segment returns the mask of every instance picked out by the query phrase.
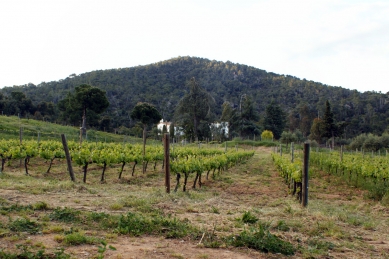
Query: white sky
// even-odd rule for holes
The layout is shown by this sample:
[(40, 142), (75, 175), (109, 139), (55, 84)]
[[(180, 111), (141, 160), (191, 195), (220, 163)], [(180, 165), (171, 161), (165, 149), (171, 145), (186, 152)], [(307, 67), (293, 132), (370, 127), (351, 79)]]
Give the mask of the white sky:
[(389, 0), (205, 0), (48, 0), (0, 0), (0, 87), (63, 79), (74, 73), (78, 74), (95, 70), (145, 65), (180, 56), (193, 56), (248, 65), (280, 74), (286, 74), (331, 85), (364, 91), (389, 92)]

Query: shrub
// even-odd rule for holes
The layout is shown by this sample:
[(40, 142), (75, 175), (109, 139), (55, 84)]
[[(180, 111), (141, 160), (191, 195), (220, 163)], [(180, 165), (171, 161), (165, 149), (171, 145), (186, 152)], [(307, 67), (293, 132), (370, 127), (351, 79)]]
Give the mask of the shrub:
[(65, 238), (64, 236), (63, 242), (68, 245), (74, 245), (91, 244), (96, 244), (100, 242), (97, 238), (91, 237), (86, 236), (78, 232), (77, 232), (66, 235)]
[(366, 139), (365, 140), (363, 144), (363, 149), (367, 151), (377, 151), (381, 148), (381, 144), (380, 139), (378, 136), (372, 134), (368, 134)]
[(365, 141), (367, 137), (367, 135), (365, 134), (361, 134), (354, 138), (350, 144), (350, 149), (354, 150), (358, 149), (360, 150), (362, 148)]
[(226, 243), (236, 247), (246, 247), (265, 252), (278, 253), (286, 255), (293, 255), (296, 250), (292, 244), (286, 241), (284, 241), (276, 236), (272, 235), (268, 230), (265, 231), (261, 225), (259, 230), (255, 229), (251, 229), (250, 231), (246, 231), (246, 230), (242, 232), (238, 235), (232, 235), (226, 238)]
[(66, 223), (73, 222), (77, 222), (80, 220), (79, 217), (80, 212), (70, 208), (66, 208), (66, 207), (62, 209), (62, 208), (57, 207), (50, 215), (49, 213), (49, 217), (51, 220), (55, 220), (63, 222), (68, 222)]
[(10, 223), (8, 226), (11, 231), (18, 232), (26, 232), (31, 234), (35, 234), (39, 232), (41, 229), (41, 225), (28, 219), (22, 218), (23, 219), (18, 219)]
[(272, 132), (268, 130), (264, 130), (261, 135), (261, 139), (264, 140), (273, 140), (274, 137), (273, 132)]
[(243, 213), (242, 220), (244, 223), (253, 224), (257, 222), (258, 220), (258, 218), (254, 215), (250, 213), (252, 212), (247, 211)]

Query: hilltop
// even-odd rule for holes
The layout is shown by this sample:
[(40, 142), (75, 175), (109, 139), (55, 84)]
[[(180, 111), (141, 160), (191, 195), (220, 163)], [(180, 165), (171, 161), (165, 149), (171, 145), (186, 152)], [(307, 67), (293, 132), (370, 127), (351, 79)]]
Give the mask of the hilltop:
[(224, 62), (194, 57), (179, 57), (143, 66), (93, 71), (77, 75), (73, 74), (62, 80), (50, 82), (43, 82), (38, 85), (29, 84), (4, 88), (0, 91), (5, 95), (9, 95), (13, 91), (23, 91), (35, 104), (43, 101), (56, 103), (65, 97), (68, 91), (73, 91), (76, 86), (85, 83), (98, 87), (106, 91), (110, 106), (106, 114), (111, 120), (113, 127), (125, 126), (129, 127), (133, 125), (129, 114), (137, 102), (146, 101), (155, 105), (165, 120), (171, 120), (178, 102), (188, 90), (187, 82), (193, 77), (213, 96), (216, 102), (214, 109), (215, 119), (220, 118), (222, 104), (226, 101), (230, 102), (235, 108), (239, 106), (242, 95), (249, 95), (254, 102), (255, 107), (262, 119), (269, 102), (273, 101), (279, 104), (286, 113), (289, 130), (299, 129), (307, 136), (314, 118), (323, 114), (326, 100), (330, 101), (336, 120), (348, 122), (345, 137), (352, 137), (362, 133), (372, 132), (379, 135), (386, 129), (389, 116), (389, 94), (383, 94), (375, 92), (360, 92), (336, 86), (331, 86), (288, 75), (280, 75), (249, 66), (230, 62)]

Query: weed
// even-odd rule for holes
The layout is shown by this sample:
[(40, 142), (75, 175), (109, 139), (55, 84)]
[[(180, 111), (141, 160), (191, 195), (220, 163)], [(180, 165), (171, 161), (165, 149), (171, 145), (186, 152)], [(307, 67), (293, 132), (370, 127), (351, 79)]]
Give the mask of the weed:
[(10, 223), (9, 223), (8, 227), (11, 231), (16, 232), (26, 232), (30, 234), (34, 234), (38, 233), (41, 229), (41, 225), (28, 219), (22, 218), (23, 219), (18, 219)]
[(49, 209), (48, 204), (42, 201), (41, 201), (39, 202), (38, 202), (33, 205), (33, 209), (36, 210), (47, 210)]
[(85, 235), (78, 232), (74, 233), (72, 233), (65, 236), (63, 240), (64, 243), (68, 245), (75, 245), (90, 244), (94, 244), (98, 243), (99, 240), (97, 238), (85, 236)]
[(258, 220), (258, 218), (249, 211), (245, 211), (243, 215), (241, 221), (242, 219), (242, 222), (249, 224), (253, 224), (257, 222)]
[(63, 248), (57, 249), (58, 250), (54, 254), (49, 254), (45, 253), (45, 249), (44, 248), (40, 249), (37, 251), (32, 250), (32, 246), (22, 245), (16, 245), (17, 249), (20, 250), (17, 254), (13, 253), (12, 254), (4, 251), (5, 250), (0, 250), (0, 258), (7, 259), (17, 259), (21, 258), (30, 259), (69, 259), (71, 256), (65, 253)]
[(167, 238), (180, 238), (188, 235), (190, 232), (192, 236), (198, 237), (199, 231), (193, 227), (189, 225), (189, 221), (180, 221), (175, 218), (172, 219), (160, 216), (156, 216), (151, 220), (141, 215), (138, 215), (130, 212), (126, 215), (123, 215), (120, 217), (116, 231), (121, 234), (128, 234), (134, 236), (139, 236), (143, 234), (161, 234)]
[(204, 240), (203, 243), (205, 247), (210, 248), (218, 248), (222, 245), (222, 241), (216, 236), (215, 232), (216, 228), (216, 224), (214, 224), (212, 233), (207, 231), (203, 233), (203, 236), (201, 240)]
[(363, 228), (366, 230), (376, 230), (376, 224), (370, 221), (365, 221), (367, 222), (363, 222)]
[[(104, 254), (107, 249), (107, 244), (105, 241), (101, 241), (101, 245), (98, 246), (98, 255), (94, 258), (98, 259), (102, 259), (104, 258)], [(116, 248), (110, 245), (108, 247), (110, 250), (116, 251)]]
[(372, 199), (376, 201), (381, 201), (386, 196), (389, 191), (389, 186), (384, 182), (379, 182), (372, 187), (368, 188), (369, 192), (366, 194), (367, 198)]
[(49, 229), (44, 230), (43, 233), (60, 233), (64, 232), (64, 228), (61, 226), (50, 226)]
[(90, 212), (92, 213), (88, 214), (87, 218), (96, 222), (100, 222), (109, 218), (111, 216), (108, 214), (103, 212), (99, 213), (95, 212)]
[(290, 227), (286, 224), (284, 220), (280, 220), (279, 222), (278, 220), (276, 227), (275, 227), (277, 230), (284, 231), (286, 232), (290, 230)]
[(123, 204), (118, 203), (114, 203), (110, 205), (109, 208), (111, 210), (115, 211), (123, 209), (124, 205), (123, 207)]
[(50, 219), (53, 220), (69, 223), (70, 222), (77, 222), (80, 220), (79, 215), (82, 213), (79, 211), (77, 211), (73, 209), (65, 207), (64, 209), (57, 207), (49, 216)]
[(296, 250), (291, 243), (283, 240), (276, 236), (271, 234), (268, 230), (264, 230), (264, 228), (260, 226), (259, 230), (255, 229), (251, 229), (250, 231), (243, 231), (238, 235), (231, 235), (226, 238), (226, 243), (233, 246), (238, 247), (246, 247), (265, 252), (280, 253), (286, 255), (293, 255)]
[(220, 213), (219, 209), (213, 206), (211, 208), (211, 212), (216, 214), (220, 214)]
[(294, 211), (290, 205), (288, 204), (287, 204), (284, 211), (289, 214), (293, 215)]
[(10, 212), (31, 212), (33, 210), (33, 206), (31, 205), (24, 205), (14, 204), (10, 206), (5, 206), (1, 207), (0, 212), (2, 215), (6, 215)]

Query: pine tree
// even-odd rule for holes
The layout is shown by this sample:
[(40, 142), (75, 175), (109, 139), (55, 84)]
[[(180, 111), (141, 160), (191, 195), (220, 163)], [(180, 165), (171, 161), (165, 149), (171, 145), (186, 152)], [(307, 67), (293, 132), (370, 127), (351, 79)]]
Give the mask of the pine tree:
[(179, 102), (176, 109), (176, 116), (177, 120), (182, 126), (187, 137), (197, 139), (197, 138), (201, 139), (204, 135), (209, 134), (209, 128), (208, 124), (210, 121), (212, 112), (211, 108), (215, 102), (213, 98), (207, 91), (203, 89), (195, 79), (196, 78), (192, 78), (189, 83), (190, 92), (183, 97)]
[(323, 120), (323, 132), (322, 137), (331, 138), (332, 146), (333, 149), (334, 147), (334, 137), (337, 135), (338, 131), (337, 125), (335, 124), (334, 120), (334, 116), (332, 110), (331, 112), (331, 107), (329, 102), (327, 99), (326, 103), (326, 107)]
[(278, 105), (273, 101), (267, 106), (266, 110), (266, 114), (264, 120), (264, 126), (265, 130), (269, 130), (273, 132), (274, 136), (275, 139), (279, 139), (285, 127), (285, 115), (279, 105)]

